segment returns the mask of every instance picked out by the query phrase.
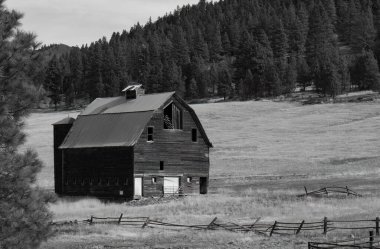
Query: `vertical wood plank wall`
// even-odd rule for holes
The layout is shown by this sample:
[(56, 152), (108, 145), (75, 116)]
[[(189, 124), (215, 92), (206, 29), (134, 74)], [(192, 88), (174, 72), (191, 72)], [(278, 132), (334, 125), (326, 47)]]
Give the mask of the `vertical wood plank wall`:
[[(197, 142), (192, 142), (192, 128), (198, 129), (190, 113), (173, 98), (170, 100), (183, 110), (183, 130), (177, 130), (163, 129), (164, 125), (163, 116), (163, 110), (158, 110), (153, 114), (153, 118), (150, 120), (134, 148), (135, 176), (143, 176), (143, 196), (157, 196), (162, 194), (163, 188), (163, 176), (173, 176), (180, 177), (180, 183), (184, 193), (190, 193), (199, 194), (199, 177), (209, 177), (209, 147), (204, 141), (199, 130), (197, 133)], [(154, 127), (153, 142), (147, 142), (147, 127)], [(160, 170), (160, 161), (164, 161), (164, 170)], [(156, 183), (152, 183), (152, 177), (157, 177)], [(192, 177), (191, 183), (187, 183), (187, 177)]]
[(63, 150), (64, 156), (64, 194), (71, 195), (85, 195), (103, 197), (128, 198), (133, 198), (134, 191), (133, 166), (134, 157), (133, 152), (133, 147), (106, 147), (104, 148), (67, 149)]
[(62, 194), (63, 189), (62, 188), (62, 154), (60, 149), (58, 148), (62, 143), (72, 126), (72, 124), (59, 124), (53, 126), (53, 140), (54, 156), (54, 174), (55, 192), (58, 194)]

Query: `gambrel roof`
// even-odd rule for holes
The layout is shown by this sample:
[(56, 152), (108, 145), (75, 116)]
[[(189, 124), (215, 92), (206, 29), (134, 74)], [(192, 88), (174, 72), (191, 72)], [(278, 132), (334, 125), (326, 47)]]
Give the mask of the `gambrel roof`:
[(165, 102), (175, 94), (175, 92), (169, 92), (165, 93), (160, 93), (156, 94), (142, 95), (135, 99), (127, 99), (122, 96), (118, 97), (106, 98), (97, 98), (91, 103), (87, 107), (80, 115), (108, 114), (111, 113), (119, 113), (136, 112), (151, 111), (159, 109)]
[(190, 114), (194, 120), (206, 144), (210, 147), (212, 146), (200, 122), (192, 108), (189, 106), (173, 92), (154, 94), (142, 95), (135, 99), (125, 99), (125, 97), (101, 98), (95, 99), (78, 117), (74, 122), (72, 127), (60, 147), (60, 149), (77, 148), (107, 147), (130, 146), (134, 146), (152, 117), (154, 111), (163, 107), (172, 97), (182, 104)]

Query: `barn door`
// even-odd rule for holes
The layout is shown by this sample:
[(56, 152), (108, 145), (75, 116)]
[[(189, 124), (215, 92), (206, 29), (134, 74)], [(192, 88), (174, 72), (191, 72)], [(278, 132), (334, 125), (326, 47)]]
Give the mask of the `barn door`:
[(200, 194), (207, 194), (208, 180), (208, 178), (206, 177), (200, 177)]
[(173, 194), (178, 193), (179, 187), (179, 177), (164, 177), (164, 194)]
[(142, 196), (142, 179), (141, 177), (138, 177), (134, 178), (134, 196)]

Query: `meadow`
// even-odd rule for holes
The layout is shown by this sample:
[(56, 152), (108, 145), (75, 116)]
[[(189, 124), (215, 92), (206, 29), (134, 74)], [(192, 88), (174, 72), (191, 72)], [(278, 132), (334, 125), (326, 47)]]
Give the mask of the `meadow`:
[[(275, 220), (285, 221), (320, 220), (325, 216), (336, 219), (372, 219), (380, 213), (380, 121), (380, 102), (327, 104), (303, 106), (297, 103), (264, 101), (248, 101), (191, 105), (199, 117), (214, 147), (210, 151), (211, 168), (210, 173), (210, 194), (203, 196), (190, 196), (158, 204), (137, 206), (126, 203), (107, 203), (91, 198), (62, 198), (50, 206), (56, 220), (88, 219), (90, 215), (103, 216), (117, 216), (123, 213), (129, 216), (145, 216), (183, 224), (208, 223), (216, 216), (223, 221), (232, 221), (253, 220), (259, 216), (264, 221), (271, 222)], [(316, 234), (303, 235), (296, 237), (275, 236), (268, 238), (248, 233), (244, 234), (218, 231), (174, 231), (154, 228), (142, 230), (107, 225), (60, 227), (54, 237), (44, 244), (42, 248), (104, 248), (108, 245), (123, 248), (133, 247), (182, 248), (306, 248), (306, 242), (311, 239), (328, 239), (351, 235), (352, 231), (344, 233), (332, 233), (326, 237)], [(26, 121), (26, 131), (28, 138), (25, 148), (30, 147), (37, 151), (45, 165), (38, 178), (38, 183), (41, 187), (53, 189), (53, 179), (52, 123), (68, 116), (76, 117), (79, 112), (59, 112), (55, 113), (34, 113)], [(297, 198), (296, 194), (303, 194), (305, 185), (309, 190), (334, 185), (347, 186), (364, 196), (360, 198)]]

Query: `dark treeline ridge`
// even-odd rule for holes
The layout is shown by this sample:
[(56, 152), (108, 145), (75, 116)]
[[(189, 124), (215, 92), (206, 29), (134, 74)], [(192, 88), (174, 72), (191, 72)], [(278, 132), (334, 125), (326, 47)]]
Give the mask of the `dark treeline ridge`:
[(356, 89), (361, 90), (379, 90), (380, 78), (378, 62), (380, 55), (380, 0), (226, 0), (213, 3), (202, 0), (196, 5), (181, 7), (154, 22), (148, 21), (144, 26), (137, 24), (128, 31), (113, 33), (109, 41), (104, 38), (85, 46), (71, 48), (70, 52), (62, 56), (53, 56), (49, 62), (44, 75), (45, 88), (49, 91), (53, 100), (57, 101), (64, 95), (67, 103), (72, 103), (75, 99), (114, 96), (120, 95), (121, 89), (131, 82), (138, 82), (144, 85), (148, 93), (175, 91), (187, 99), (220, 96), (245, 99), (276, 96), (292, 92), (296, 86), (305, 87), (313, 83), (319, 93), (334, 96)]

